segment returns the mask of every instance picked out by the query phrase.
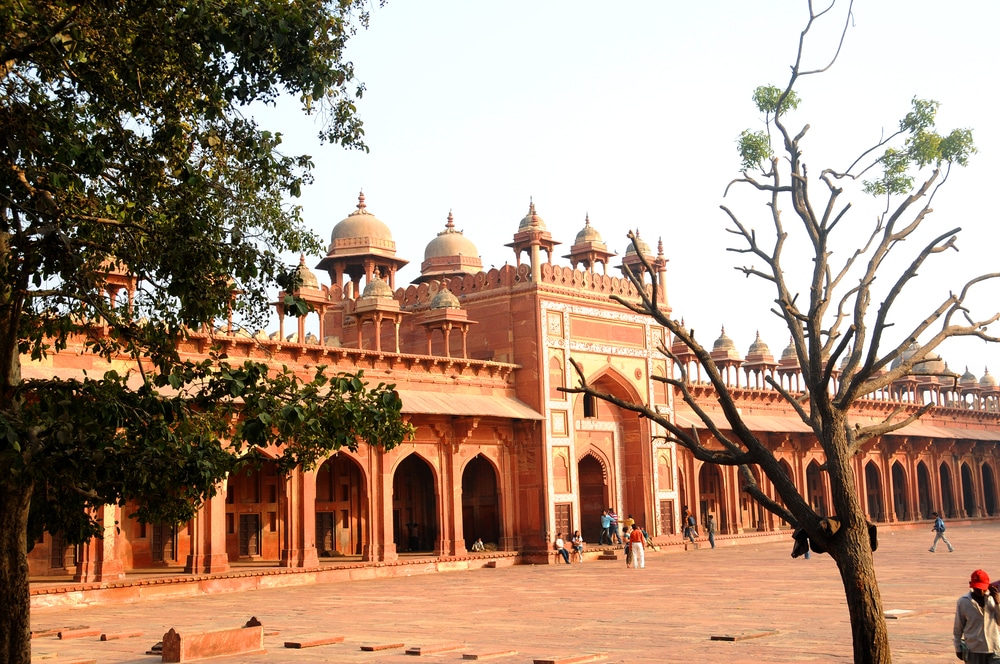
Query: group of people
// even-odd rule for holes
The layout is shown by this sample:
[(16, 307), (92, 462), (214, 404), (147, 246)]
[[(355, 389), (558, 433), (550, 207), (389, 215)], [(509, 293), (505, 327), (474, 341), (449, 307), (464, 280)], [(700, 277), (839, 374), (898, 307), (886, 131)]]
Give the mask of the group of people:
[[(584, 541), (578, 530), (573, 533), (571, 541), (573, 552), (573, 556), (577, 562), (584, 562), (583, 553)], [(554, 546), (556, 550), (562, 557), (566, 564), (570, 564), (570, 554), (566, 547), (566, 543), (561, 532), (557, 534)]]
[[(685, 539), (689, 539), (693, 545), (696, 538), (700, 537), (697, 527), (697, 522), (694, 515), (690, 510), (687, 505), (684, 505), (682, 510), (684, 527), (683, 536)], [(716, 548), (715, 539), (717, 532), (717, 523), (713, 513), (708, 513), (706, 521), (706, 526), (707, 534), (711, 548)]]

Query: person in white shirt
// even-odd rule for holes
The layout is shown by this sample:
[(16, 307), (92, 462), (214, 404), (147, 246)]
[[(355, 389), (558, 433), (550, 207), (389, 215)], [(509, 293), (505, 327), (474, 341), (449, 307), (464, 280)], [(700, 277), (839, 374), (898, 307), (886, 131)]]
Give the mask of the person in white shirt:
[(998, 661), (995, 655), (1000, 652), (1000, 595), (996, 587), (991, 587), (988, 574), (982, 570), (975, 570), (971, 575), (969, 592), (958, 599), (953, 631), (955, 652), (958, 659), (975, 664), (987, 664)]

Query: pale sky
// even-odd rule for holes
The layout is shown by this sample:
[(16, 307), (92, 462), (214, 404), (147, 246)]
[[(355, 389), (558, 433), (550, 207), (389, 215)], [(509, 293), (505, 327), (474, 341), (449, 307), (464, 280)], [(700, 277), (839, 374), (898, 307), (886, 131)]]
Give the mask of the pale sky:
[[(370, 211), (391, 228), (399, 256), (411, 262), (397, 277), (397, 287), (418, 276), (425, 246), (441, 230), (451, 209), (457, 226), (478, 248), (485, 268), (515, 261), (509, 243), (531, 200), (565, 255), (587, 216), (612, 250), (625, 254), (628, 229), (636, 227), (653, 248), (662, 237), (668, 262), (669, 299), (674, 312), (709, 346), (723, 327), (744, 355), (758, 331), (777, 357), (789, 340), (784, 324), (768, 311), (774, 296), (766, 283), (743, 278), (732, 266), (744, 264), (741, 256), (724, 250), (735, 242), (719, 204), (729, 205), (745, 223), (765, 233), (771, 229), (764, 198), (743, 188), (723, 197), (727, 183), (740, 174), (735, 140), (743, 129), (763, 128), (750, 96), (758, 84), (784, 85), (806, 14), (804, 0), (723, 0), (681, 3), (665, 0), (627, 3), (507, 1), (500, 3), (391, 0), (384, 8), (373, 8), (370, 28), (352, 39), (348, 55), (368, 89), (359, 107), (371, 153), (350, 152), (317, 142), (314, 120), (298, 115), (294, 101), (256, 115), (264, 126), (284, 133), (287, 152), (313, 155), (317, 183), (300, 198), (306, 221), (327, 243), (334, 225), (354, 209), (362, 188)], [(1000, 270), (993, 191), (1000, 172), (1000, 131), (996, 107), (1000, 62), (1000, 3), (988, 0), (947, 3), (918, 0), (871, 0), (854, 4), (854, 20), (839, 60), (830, 72), (804, 80), (796, 89), (804, 102), (788, 120), (789, 127), (812, 126), (803, 144), (810, 172), (843, 168), (897, 126), (914, 96), (939, 100), (938, 131), (972, 127), (978, 151), (967, 168), (956, 168), (936, 198), (922, 239), (960, 226), (959, 253), (939, 254), (924, 269), (913, 293), (894, 316), (900, 336), (971, 275)], [(1000, 375), (1000, 348), (966, 339), (941, 348), (952, 370)], [(881, 203), (857, 192), (843, 237), (852, 244), (867, 235)], [(980, 288), (973, 312), (983, 317), (1000, 308), (999, 280)], [(817, 31), (809, 62), (820, 64), (833, 49), (827, 31)], [(921, 247), (915, 240), (900, 246), (907, 259)], [(789, 210), (785, 217), (789, 233), (799, 233)], [(784, 261), (795, 272), (791, 252)], [(321, 259), (306, 257), (311, 268)]]

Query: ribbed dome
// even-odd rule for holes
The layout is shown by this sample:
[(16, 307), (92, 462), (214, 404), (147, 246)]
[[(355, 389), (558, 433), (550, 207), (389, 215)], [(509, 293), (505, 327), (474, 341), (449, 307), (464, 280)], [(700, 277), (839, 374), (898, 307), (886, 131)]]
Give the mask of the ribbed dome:
[(447, 308), (460, 309), (461, 305), (459, 300), (447, 287), (443, 287), (435, 294), (430, 303), (430, 309), (445, 309)]
[(713, 343), (713, 351), (727, 350), (725, 351), (735, 350), (735, 342), (727, 336), (723, 327), (721, 332), (721, 336)]
[(590, 225), (588, 213), (585, 220), (585, 225), (581, 231), (576, 236), (574, 244), (581, 244), (587, 242), (604, 245), (603, 239), (597, 230)]
[(298, 277), (301, 281), (301, 287), (305, 288), (318, 289), (319, 287), (319, 283), (317, 278), (313, 272), (306, 266), (305, 261), (304, 254), (300, 254), (300, 262), (295, 271)]
[(636, 240), (635, 244), (630, 242), (625, 255), (627, 256), (636, 254), (635, 245), (638, 245), (641, 254), (645, 256), (651, 256), (652, 254), (651, 249), (647, 243), (640, 238), (639, 230), (636, 230), (635, 234)]
[(758, 330), (755, 341), (751, 345), (748, 352), (748, 357), (751, 355), (758, 355), (765, 356), (771, 354), (769, 348), (766, 343), (761, 340), (760, 335)]
[(545, 224), (541, 217), (537, 215), (533, 201), (529, 204), (529, 210), (525, 217), (521, 221), (519, 225), (519, 231), (532, 229), (539, 230), (545, 230), (546, 228)]
[(334, 227), (331, 238), (331, 247), (339, 240), (370, 239), (388, 241), (392, 241), (392, 235), (388, 226), (366, 210), (365, 199), (363, 192), (359, 194), (358, 208), (346, 218), (341, 221)]
[(980, 387), (988, 388), (989, 387), (996, 387), (997, 383), (996, 379), (990, 374), (988, 368), (986, 368), (985, 373), (979, 382)]
[(462, 232), (455, 229), (453, 216), (450, 210), (448, 217), (445, 230), (438, 233), (436, 237), (429, 242), (425, 250), (424, 256), (425, 260), (442, 257), (463, 256), (478, 257), (479, 253), (476, 247)]
[(973, 374), (966, 365), (965, 372), (961, 377), (959, 383), (963, 386), (978, 386), (978, 380), (974, 374)]
[(376, 274), (366, 286), (361, 297), (370, 298), (393, 298), (393, 293), (391, 287)]

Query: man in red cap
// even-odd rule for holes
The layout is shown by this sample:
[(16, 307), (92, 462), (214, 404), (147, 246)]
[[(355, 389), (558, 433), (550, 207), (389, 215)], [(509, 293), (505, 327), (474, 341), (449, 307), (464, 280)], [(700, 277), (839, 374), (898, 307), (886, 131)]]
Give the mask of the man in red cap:
[(982, 570), (975, 570), (971, 575), (970, 592), (958, 599), (953, 633), (956, 656), (961, 660), (978, 664), (986, 664), (999, 661), (995, 656), (1000, 650), (1000, 597), (996, 588), (991, 587), (988, 574)]

